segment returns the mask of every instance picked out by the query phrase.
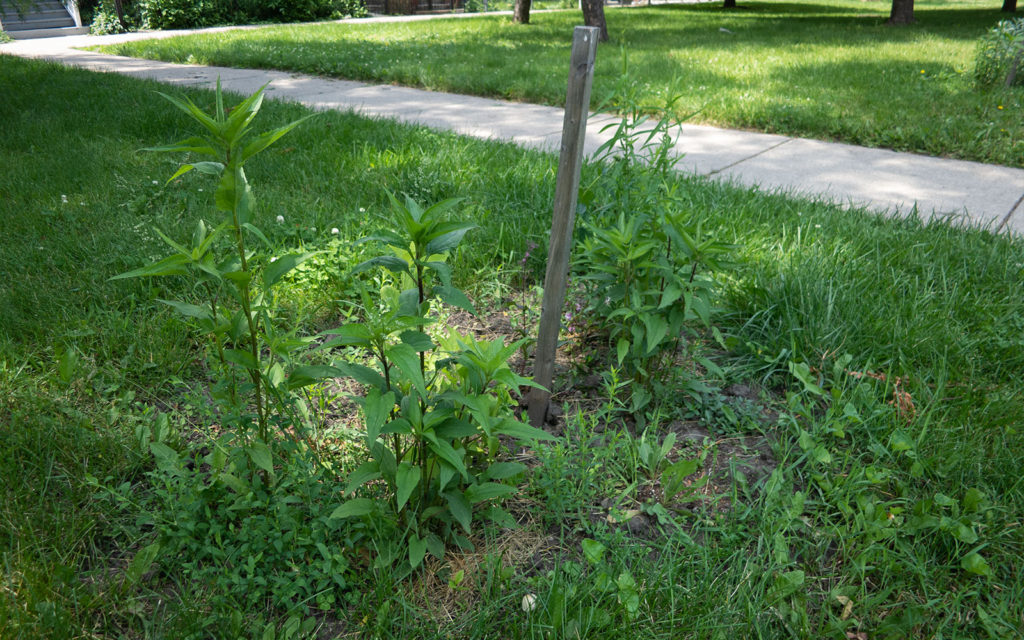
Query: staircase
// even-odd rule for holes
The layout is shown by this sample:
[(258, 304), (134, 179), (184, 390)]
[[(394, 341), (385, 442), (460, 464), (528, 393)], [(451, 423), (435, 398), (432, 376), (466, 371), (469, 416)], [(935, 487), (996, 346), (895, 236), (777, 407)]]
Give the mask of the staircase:
[(460, 11), (464, 8), (464, 0), (364, 0), (364, 4), (369, 13), (376, 15), (401, 15), (443, 13), (452, 13)]
[(75, 0), (32, 0), (30, 5), (21, 16), (12, 3), (0, 0), (0, 29), (13, 39), (23, 39), (87, 34), (90, 30), (82, 25)]

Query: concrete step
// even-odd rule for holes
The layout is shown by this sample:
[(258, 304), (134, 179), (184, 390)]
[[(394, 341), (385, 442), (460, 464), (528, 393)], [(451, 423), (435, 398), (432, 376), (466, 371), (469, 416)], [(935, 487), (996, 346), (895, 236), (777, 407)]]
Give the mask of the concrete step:
[[(9, 3), (4, 3), (4, 12), (0, 18), (3, 30), (15, 37), (20, 33), (40, 31), (48, 31), (70, 28), (76, 28), (75, 20), (71, 13), (57, 0), (36, 0), (21, 14), (14, 10)], [(48, 37), (36, 35), (20, 37)]]
[(21, 21), (3, 22), (3, 27), (5, 31), (10, 32), (39, 29), (71, 27), (76, 26), (72, 17), (65, 12), (63, 16), (45, 17), (35, 17), (29, 20)]
[(31, 29), (7, 31), (5, 25), (5, 33), (15, 40), (23, 40), (41, 38), (48, 38), (66, 36), (86, 35), (90, 32), (88, 27), (73, 27)]

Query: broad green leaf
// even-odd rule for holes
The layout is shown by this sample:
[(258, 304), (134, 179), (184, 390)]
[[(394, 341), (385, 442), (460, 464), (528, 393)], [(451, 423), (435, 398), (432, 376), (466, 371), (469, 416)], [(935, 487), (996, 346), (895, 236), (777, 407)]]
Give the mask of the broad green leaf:
[(833, 458), (827, 448), (823, 445), (817, 445), (812, 452), (812, 456), (815, 461), (822, 464), (830, 464)]
[(795, 377), (804, 385), (804, 390), (818, 396), (824, 395), (824, 390), (813, 380), (809, 365), (802, 362), (798, 363), (791, 360), (788, 364), (789, 371)]
[(449, 198), (432, 205), (424, 211), (414, 200), (407, 196), (405, 205), (414, 211), (418, 210), (419, 214), (416, 219), (420, 220), (437, 221), (441, 215), (454, 207), (463, 201), (463, 198)]
[(463, 478), (468, 480), (468, 473), (461, 455), (453, 449), (449, 443), (442, 440), (433, 442), (429, 442), (428, 447), (443, 460), (453, 467)]
[(226, 141), (233, 145), (237, 143), (244, 135), (248, 127), (259, 111), (265, 96), (264, 92), (269, 82), (255, 92), (240, 103), (231, 109), (226, 121), (223, 136)]
[(126, 582), (131, 585), (136, 585), (149, 570), (159, 554), (161, 547), (160, 542), (154, 542), (139, 550), (132, 559), (126, 571)]
[(987, 562), (978, 552), (973, 552), (968, 554), (961, 559), (961, 566), (964, 570), (976, 575), (992, 577), (993, 573)]
[(426, 250), (427, 255), (444, 254), (456, 248), (461, 242), (466, 233), (477, 226), (470, 223), (459, 223), (457, 228), (446, 232), (430, 240), (427, 245)]
[(621, 572), (616, 581), (616, 585), (618, 589), (617, 597), (629, 616), (633, 617), (638, 613), (640, 601), (636, 583), (632, 575), (627, 572)]
[(401, 370), (401, 371), (413, 384), (422, 397), (427, 397), (426, 384), (421, 370), (419, 357), (412, 347), (406, 344), (398, 344), (391, 347), (386, 351), (388, 359)]
[(915, 445), (914, 441), (903, 431), (897, 430), (892, 435), (890, 438), (890, 446), (894, 452), (898, 452), (909, 451), (913, 449)]
[(344, 503), (335, 509), (328, 518), (333, 519), (342, 519), (352, 517), (357, 517), (369, 514), (374, 510), (374, 501), (368, 498), (355, 498)]
[(289, 389), (294, 389), (309, 385), (322, 380), (341, 377), (344, 375), (342, 371), (335, 367), (327, 365), (306, 365), (293, 368), (288, 378), (288, 385)]
[(404, 260), (396, 256), (378, 256), (360, 263), (353, 269), (352, 273), (360, 273), (374, 267), (381, 266), (395, 273), (403, 273), (410, 274), (409, 264)]
[(237, 270), (235, 271), (228, 271), (222, 272), (222, 276), (234, 284), (239, 289), (243, 289), (249, 286), (252, 279), (252, 273), (248, 271)]
[(459, 475), (459, 472), (450, 464), (442, 460), (440, 463), (439, 482), (439, 487), (443, 490), (447, 487), (452, 480)]
[(360, 486), (381, 477), (378, 461), (367, 461), (361, 465), (351, 473), (347, 479), (347, 483), (344, 492), (346, 495), (351, 494)]
[(658, 309), (663, 309), (675, 303), (683, 294), (683, 289), (676, 283), (670, 281), (666, 286), (662, 294)]
[(483, 482), (485, 483), (472, 485), (466, 488), (464, 495), (470, 504), (475, 504), (485, 501), (503, 498), (517, 492), (516, 488), (512, 486), (491, 482)]
[(978, 536), (973, 527), (960, 521), (955, 521), (950, 529), (950, 531), (957, 540), (966, 544), (972, 544), (978, 541)]
[(418, 331), (408, 330), (401, 333), (400, 337), (403, 342), (413, 348), (417, 352), (423, 352), (432, 350), (435, 345), (428, 335)]
[(582, 549), (585, 557), (589, 564), (597, 566), (600, 563), (607, 548), (601, 543), (592, 539), (586, 538), (581, 541)]
[(629, 350), (630, 346), (630, 342), (628, 338), (623, 337), (618, 340), (616, 345), (617, 363), (621, 366)]
[(160, 442), (151, 442), (149, 446), (151, 454), (152, 452), (159, 468), (166, 471), (172, 471), (176, 469), (179, 462), (179, 456), (177, 452), (167, 445)]
[(775, 584), (772, 594), (773, 599), (783, 599), (795, 593), (803, 588), (805, 583), (805, 572), (801, 570), (793, 570), (795, 571), (783, 572), (776, 577)]
[(160, 92), (156, 92), (170, 102), (176, 107), (191, 117), (205, 128), (216, 137), (220, 138), (222, 134), (222, 129), (219, 123), (205, 113), (190, 100), (186, 98), (183, 100)]
[(469, 422), (454, 418), (448, 418), (434, 428), (435, 434), (440, 438), (451, 441), (452, 440), (473, 436), (479, 433), (478, 427)]
[(444, 493), (450, 512), (455, 519), (463, 528), (468, 535), (471, 529), (472, 508), (464, 495), (455, 489)]
[(251, 352), (238, 349), (223, 349), (224, 360), (251, 370), (255, 370), (259, 369), (259, 364), (253, 356)]
[(390, 391), (382, 394), (378, 388), (372, 388), (360, 402), (363, 408), (366, 427), (366, 446), (371, 446), (377, 439), (381, 429), (390, 417), (395, 405), (395, 394)]
[(58, 361), (58, 374), (61, 381), (66, 384), (70, 382), (74, 375), (78, 367), (79, 359), (78, 352), (73, 348), (67, 348)]
[(332, 330), (324, 331), (325, 335), (338, 336), (324, 345), (325, 348), (336, 346), (360, 346), (368, 348), (372, 348), (373, 344), (372, 339), (373, 337), (370, 331), (365, 325), (356, 323), (350, 323)]
[(174, 309), (179, 313), (185, 316), (199, 319), (212, 320), (212, 313), (210, 308), (171, 300), (158, 299), (159, 302), (168, 306)]
[(985, 494), (977, 488), (970, 488), (965, 493), (962, 502), (963, 508), (965, 513), (973, 513), (978, 511), (983, 505), (985, 501)]
[(264, 150), (301, 123), (318, 114), (310, 114), (306, 116), (279, 128), (262, 134), (247, 144), (242, 153), (241, 161), (244, 162), (254, 155)]
[(273, 246), (270, 241), (266, 236), (259, 228), (254, 225), (250, 223), (243, 223), (242, 228), (248, 231), (258, 238), (266, 247), (270, 248)]
[(403, 462), (398, 467), (396, 474), (396, 510), (400, 512), (420, 482), (421, 478), (421, 468), (407, 462)]
[(525, 465), (517, 462), (496, 462), (489, 465), (481, 477), (486, 480), (501, 480), (510, 478), (523, 472), (529, 468)]
[(426, 539), (427, 548), (434, 557), (441, 560), (444, 556), (444, 545), (439, 536), (433, 533), (428, 533)]
[(681, 480), (695, 473), (699, 469), (700, 463), (698, 458), (692, 459), (682, 459), (668, 466), (665, 470), (663, 474), (673, 479)]
[(382, 375), (375, 370), (367, 366), (353, 363), (335, 362), (335, 366), (341, 371), (343, 375), (351, 378), (362, 384), (381, 391), (385, 386), (385, 380)]
[(267, 444), (257, 441), (251, 445), (244, 448), (248, 456), (257, 467), (269, 473), (273, 473), (273, 461), (272, 454)]
[(243, 169), (238, 165), (232, 171), (230, 167), (222, 173), (215, 195), (215, 202), (218, 209), (227, 212), (238, 212), (238, 225), (244, 225), (248, 220), (249, 207), (248, 202), (251, 198), (251, 191)]
[(188, 270), (186, 265), (190, 262), (190, 258), (186, 255), (176, 254), (162, 259), (149, 265), (124, 273), (111, 277), (110, 280), (114, 280), (139, 277), (150, 277), (180, 275), (188, 275)]
[(427, 539), (418, 537), (414, 532), (409, 539), (409, 561), (412, 568), (416, 569), (422, 564), (427, 548)]
[(506, 418), (499, 421), (493, 429), (493, 433), (506, 435), (522, 441), (555, 440), (555, 436), (545, 431), (511, 418)]
[(649, 354), (655, 351), (661, 343), (667, 333), (668, 325), (664, 317), (660, 315), (650, 314), (644, 314), (643, 321), (646, 331), (647, 354)]
[(267, 266), (263, 273), (263, 279), (264, 287), (268, 289), (278, 282), (281, 277), (316, 254), (307, 252), (300, 254), (290, 254), (283, 256), (272, 262)]
[(442, 285), (434, 286), (433, 293), (448, 305), (460, 308), (474, 315), (476, 314), (476, 310), (470, 301), (461, 290), (454, 287)]
[(198, 136), (194, 136), (172, 144), (143, 148), (142, 151), (159, 152), (196, 153), (202, 155), (217, 157), (218, 153), (213, 147), (210, 142), (203, 138)]
[(230, 473), (224, 472), (217, 476), (219, 481), (226, 486), (230, 488), (240, 495), (244, 495), (250, 492), (251, 487), (238, 477)]
[(451, 286), (451, 267), (445, 263), (440, 261), (430, 261), (425, 263), (427, 267), (433, 270), (443, 285), (447, 286)]

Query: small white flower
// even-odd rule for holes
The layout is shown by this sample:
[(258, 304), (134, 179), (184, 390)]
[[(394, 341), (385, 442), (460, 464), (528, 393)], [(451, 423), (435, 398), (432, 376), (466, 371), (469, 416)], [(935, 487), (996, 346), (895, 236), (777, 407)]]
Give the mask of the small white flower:
[(87, 204), (84, 202), (80, 202), (81, 207), (82, 206), (84, 206)]
[(271, 257), (270, 260), (271, 263), (276, 262), (278, 258), (275, 256), (273, 257)]
[(156, 180), (153, 180), (152, 183), (153, 185), (157, 185), (160, 183)]
[(532, 611), (536, 608), (537, 604), (537, 599), (535, 595), (528, 593), (523, 598), (521, 603), (521, 607), (523, 611), (528, 613)]
[(202, 188), (200, 188), (199, 187), (198, 192), (202, 192), (205, 190)]
[(361, 207), (360, 206), (359, 210), (362, 214), (363, 213), (366, 211), (365, 208)]
[(66, 204), (68, 203), (68, 199), (67, 196), (62, 194), (61, 196), (61, 200), (62, 204)]
[(282, 215), (278, 215), (276, 218), (276, 222), (279, 224), (283, 224), (284, 222), (284, 216)]
[(331, 229), (331, 234), (333, 235), (337, 235), (340, 233), (338, 227), (337, 229), (336, 227)]
[(816, 224), (815, 223), (814, 228), (818, 229), (822, 227), (821, 226), (820, 224)]
[(311, 232), (315, 232), (316, 231), (316, 227), (315, 226), (311, 226), (310, 229)]

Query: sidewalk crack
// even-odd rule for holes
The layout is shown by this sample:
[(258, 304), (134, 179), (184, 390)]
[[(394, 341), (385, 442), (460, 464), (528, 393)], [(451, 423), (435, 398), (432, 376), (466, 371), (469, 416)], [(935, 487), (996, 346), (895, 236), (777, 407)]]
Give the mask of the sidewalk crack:
[(793, 141), (794, 139), (790, 138), (762, 150), (754, 154), (731, 163), (727, 165), (713, 170), (703, 175), (711, 176), (724, 171), (756, 157), (762, 155), (783, 145)]
[(1022, 202), (1024, 202), (1024, 194), (1022, 194), (1004, 217), (996, 230), (996, 233), (1003, 231), (1003, 230), (1009, 222), (1013, 215), (1016, 210), (1021, 207)]

